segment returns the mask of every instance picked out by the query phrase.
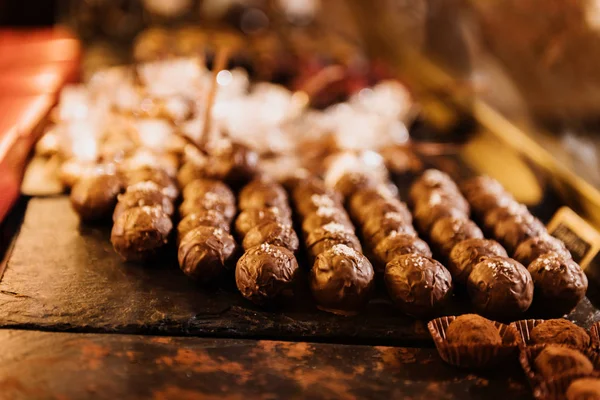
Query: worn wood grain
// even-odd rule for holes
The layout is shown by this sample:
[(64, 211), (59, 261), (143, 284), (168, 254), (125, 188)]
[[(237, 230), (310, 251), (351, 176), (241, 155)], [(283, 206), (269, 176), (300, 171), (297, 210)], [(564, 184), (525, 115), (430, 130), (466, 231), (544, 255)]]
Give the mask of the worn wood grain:
[(142, 336), (110, 334), (82, 334), (0, 330), (0, 345), (4, 350), (0, 354), (0, 397), (14, 400), (133, 399), (179, 400), (214, 399), (389, 399), (526, 399), (532, 397), (519, 368), (482, 374), (458, 370), (444, 364), (433, 349), (427, 349), (321, 344), (316, 343)]

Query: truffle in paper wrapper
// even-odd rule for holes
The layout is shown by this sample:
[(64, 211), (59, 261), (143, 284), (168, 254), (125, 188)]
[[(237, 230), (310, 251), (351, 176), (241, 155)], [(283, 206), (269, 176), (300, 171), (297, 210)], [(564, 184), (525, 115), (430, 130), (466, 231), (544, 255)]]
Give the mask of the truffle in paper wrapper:
[(488, 368), (516, 358), (518, 351), (517, 339), (518, 335), (514, 328), (496, 321), (492, 321), (497, 328), (502, 339), (502, 345), (480, 345), (474, 344), (456, 345), (448, 343), (446, 337), (446, 331), (451, 323), (457, 318), (454, 316), (448, 316), (439, 318), (432, 320), (428, 323), (428, 328), (441, 358), (447, 363), (458, 367), (467, 368)]

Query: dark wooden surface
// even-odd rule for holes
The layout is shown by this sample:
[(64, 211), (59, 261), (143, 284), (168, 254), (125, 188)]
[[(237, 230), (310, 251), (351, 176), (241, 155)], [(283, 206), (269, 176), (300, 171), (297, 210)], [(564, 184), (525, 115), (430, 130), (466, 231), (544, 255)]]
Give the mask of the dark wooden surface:
[(517, 367), (488, 374), (473, 374), (446, 366), (432, 349), (323, 344), (292, 342), (145, 336), (110, 334), (85, 334), (0, 330), (0, 398), (16, 400), (132, 399), (179, 400), (212, 399), (487, 399), (526, 399), (532, 397), (522, 374)]
[[(431, 340), (424, 321), (418, 321), (402, 316), (383, 298), (373, 300), (365, 310), (355, 317), (341, 317), (318, 311), (308, 293), (300, 291), (297, 299), (276, 309), (266, 310), (256, 307), (241, 297), (234, 286), (211, 290), (199, 287), (181, 273), (173, 259), (174, 251), (151, 267), (123, 263), (114, 252), (109, 241), (109, 227), (81, 227), (66, 197), (51, 198), (34, 198), (29, 203), (24, 220), (0, 283), (0, 327), (37, 329), (55, 331), (136, 333), (153, 334), (322, 341), (345, 343), (400, 345), (424, 345)], [(600, 319), (600, 312), (586, 299), (571, 317), (585, 327)], [(464, 308), (453, 312), (468, 311)]]

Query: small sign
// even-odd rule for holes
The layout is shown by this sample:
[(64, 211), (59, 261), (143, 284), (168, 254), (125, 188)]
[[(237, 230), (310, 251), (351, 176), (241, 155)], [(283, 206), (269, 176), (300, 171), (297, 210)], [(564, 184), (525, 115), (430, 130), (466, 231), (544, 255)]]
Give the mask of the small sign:
[(568, 249), (571, 253), (574, 260), (585, 270), (592, 261), (600, 249), (600, 233), (571, 209), (567, 207), (561, 207), (555, 214), (547, 227), (549, 233), (563, 241)]

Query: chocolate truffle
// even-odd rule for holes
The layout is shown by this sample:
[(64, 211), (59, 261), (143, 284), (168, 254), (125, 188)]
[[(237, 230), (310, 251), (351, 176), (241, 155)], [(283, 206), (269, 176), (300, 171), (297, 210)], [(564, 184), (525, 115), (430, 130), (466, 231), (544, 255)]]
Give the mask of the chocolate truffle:
[(111, 241), (116, 252), (123, 258), (128, 261), (144, 261), (156, 255), (158, 251), (164, 247), (168, 240), (169, 235), (173, 227), (172, 222), (168, 215), (158, 206), (146, 206), (133, 208), (124, 211), (114, 223), (111, 234)]
[(118, 196), (118, 202), (113, 214), (113, 222), (117, 219), (121, 213), (130, 208), (146, 206), (160, 206), (167, 215), (172, 216), (174, 212), (174, 206), (171, 199), (164, 193), (158, 185), (150, 181), (145, 181), (129, 186), (124, 194)]
[(243, 296), (249, 300), (257, 304), (265, 304), (282, 294), (293, 291), (293, 284), (299, 267), (293, 253), (288, 249), (267, 244), (263, 244), (248, 249), (242, 257), (238, 261), (235, 274), (236, 282), (238, 288)]
[(303, 218), (315, 212), (321, 208), (332, 208), (343, 209), (343, 205), (336, 198), (331, 196), (327, 194), (313, 194), (305, 198), (295, 200), (296, 210)]
[(343, 244), (357, 251), (362, 252), (362, 248), (358, 239), (354, 233), (343, 225), (334, 223), (330, 223), (320, 228), (313, 230), (306, 238), (306, 246), (311, 256), (315, 257), (322, 252), (327, 250), (337, 244)]
[(566, 400), (596, 400), (600, 399), (600, 379), (596, 378), (581, 378), (573, 381), (569, 386), (566, 392)]
[(509, 257), (504, 249), (497, 241), (477, 238), (462, 241), (453, 247), (448, 257), (448, 268), (451, 273), (455, 283), (465, 285), (468, 277), (471, 272), (473, 267), (481, 261), (485, 257), (491, 257), (495, 256), (504, 257)]
[(376, 186), (376, 182), (368, 175), (363, 173), (355, 172), (348, 172), (341, 176), (339, 180), (334, 184), (334, 190), (339, 193), (345, 198), (348, 198), (357, 191)]
[(186, 200), (180, 205), (179, 210), (181, 216), (185, 217), (190, 214), (209, 210), (213, 210), (222, 214), (230, 224), (236, 213), (235, 203), (234, 205), (227, 200), (214, 193), (209, 192), (204, 197), (200, 197), (192, 200)]
[(373, 286), (374, 272), (370, 263), (366, 257), (348, 246), (342, 244), (338, 244), (319, 254), (316, 258), (310, 274), (310, 285), (312, 293), (320, 309), (334, 313), (345, 314), (354, 313), (367, 303)]
[(240, 238), (244, 238), (249, 231), (255, 227), (266, 223), (275, 222), (288, 225), (292, 224), (291, 219), (282, 213), (279, 208), (273, 207), (268, 208), (264, 208), (248, 209), (241, 212), (236, 219), (235, 224), (236, 232)]
[(472, 221), (464, 217), (445, 217), (447, 218), (442, 218), (433, 224), (430, 233), (430, 239), (433, 245), (437, 247), (443, 255), (447, 255), (451, 252), (452, 248), (457, 244), (467, 239), (483, 239), (483, 234), (476, 224)]
[(501, 193), (505, 192), (504, 187), (495, 179), (489, 176), (484, 175), (480, 175), (466, 180), (461, 184), (461, 189), (465, 196), (468, 198), (481, 193)]
[(413, 204), (415, 204), (424, 198), (428, 197), (431, 190), (440, 189), (447, 193), (459, 193), (458, 187), (449, 175), (439, 170), (433, 169), (429, 169), (424, 172), (412, 185), (410, 189), (409, 196)]
[(494, 228), (494, 237), (504, 245), (509, 252), (514, 253), (514, 252), (519, 244), (533, 237), (547, 233), (545, 226), (541, 221), (530, 215), (526, 214), (524, 215), (513, 215), (499, 221)]
[(554, 345), (548, 345), (538, 354), (534, 361), (535, 368), (536, 372), (546, 379), (556, 378), (566, 374), (589, 374), (593, 372), (593, 366), (589, 359), (583, 354), (577, 350), (562, 346)]
[(556, 253), (548, 253), (539, 257), (530, 264), (528, 269), (533, 279), (535, 287), (535, 299), (534, 306), (536, 314), (543, 316), (561, 316), (571, 311), (585, 295), (588, 285), (588, 281), (584, 272), (576, 262), (569, 258), (565, 258)]
[(276, 207), (283, 211), (289, 209), (288, 198), (287, 194), (282, 186), (275, 182), (262, 180), (254, 180), (243, 188), (239, 194), (239, 206), (240, 210), (244, 210), (256, 208), (263, 208)]
[(548, 344), (567, 345), (576, 348), (581, 351), (585, 351), (589, 347), (590, 341), (590, 337), (584, 329), (565, 319), (550, 319), (536, 326), (531, 330), (530, 335), (531, 342), (535, 344)]
[(183, 190), (183, 198), (187, 201), (193, 201), (203, 197), (208, 193), (212, 193), (220, 197), (224, 201), (231, 204), (236, 204), (235, 196), (229, 187), (220, 181), (207, 179), (198, 179), (189, 183)]
[(467, 281), (467, 290), (473, 307), (479, 314), (500, 319), (509, 319), (518, 317), (530, 307), (533, 297), (533, 284), (531, 276), (525, 267), (516, 261), (508, 258), (500, 257), (485, 257), (473, 267)]
[(175, 182), (169, 175), (168, 173), (161, 169), (146, 167), (122, 171), (125, 183), (125, 186), (130, 186), (140, 182), (151, 181), (155, 183), (162, 188), (164, 194), (174, 200), (179, 196), (179, 191)]
[(456, 192), (446, 192), (441, 189), (433, 189), (425, 196), (421, 198), (414, 203), (414, 208), (417, 208), (424, 203), (430, 206), (434, 206), (437, 204), (445, 204), (451, 207), (459, 210), (468, 216), (470, 213), (470, 207), (467, 201), (460, 193)]
[(400, 214), (405, 224), (412, 225), (412, 216), (406, 205), (397, 199), (376, 199), (365, 206), (353, 214), (356, 220), (363, 224), (364, 224), (371, 219), (380, 217), (387, 213), (394, 212)]
[(484, 215), (490, 211), (498, 208), (505, 208), (510, 206), (516, 202), (512, 195), (508, 193), (505, 192), (501, 193), (481, 193), (473, 197), (468, 199), (474, 213), (480, 216)]
[(493, 233), (496, 225), (501, 221), (507, 218), (517, 215), (531, 215), (526, 206), (522, 204), (515, 201), (508, 202), (509, 203), (496, 207), (490, 209), (484, 213), (483, 222), (484, 227), (488, 232)]
[(288, 225), (275, 222), (262, 224), (251, 229), (246, 235), (243, 240), (243, 246), (245, 250), (263, 243), (267, 243), (275, 246), (284, 247), (293, 252), (297, 251), (299, 247), (299, 239), (292, 227)]
[(502, 345), (502, 339), (497, 328), (492, 321), (475, 314), (466, 314), (458, 317), (451, 322), (446, 330), (446, 339), (449, 344), (460, 345)]
[(387, 264), (399, 256), (409, 254), (420, 254), (427, 257), (433, 257), (430, 249), (426, 242), (411, 234), (404, 234), (394, 232), (382, 240), (381, 240), (373, 250), (374, 256), (377, 262), (375, 264), (377, 272), (384, 272)]
[(363, 238), (368, 245), (373, 248), (377, 246), (378, 243), (393, 232), (410, 235), (417, 236), (416, 232), (411, 224), (406, 222), (401, 214), (394, 212), (388, 212), (378, 217), (374, 217), (366, 221), (362, 228)]
[(541, 255), (553, 252), (558, 254), (565, 259), (571, 258), (571, 254), (562, 241), (548, 234), (544, 234), (542, 235), (529, 239), (521, 243), (517, 248), (513, 257), (524, 265), (527, 266)]
[(249, 181), (257, 174), (259, 157), (255, 151), (240, 143), (230, 142), (224, 142), (215, 147), (211, 148), (209, 152), (209, 159), (206, 166), (208, 176), (222, 179), (233, 185), (237, 185)]
[(105, 218), (109, 218), (113, 211), (117, 202), (117, 197), (122, 188), (120, 179), (116, 175), (99, 174), (80, 179), (73, 187), (70, 196), (70, 201), (73, 208), (78, 214), (81, 219), (85, 221), (97, 221)]
[(443, 203), (432, 205), (425, 203), (419, 203), (414, 210), (414, 216), (419, 230), (424, 233), (428, 233), (435, 222), (436, 222), (442, 218), (450, 217), (457, 218), (469, 218), (464, 212), (452, 207), (451, 205)]
[(205, 170), (204, 165), (199, 165), (193, 162), (187, 162), (182, 165), (177, 174), (177, 182), (180, 188), (185, 189), (187, 185), (196, 180), (208, 178), (207, 174)]
[(363, 209), (372, 203), (379, 200), (395, 199), (396, 195), (385, 185), (377, 185), (379, 186), (367, 188), (356, 192), (351, 196), (348, 202), (349, 210), (350, 208), (352, 215)]
[[(301, 215), (305, 215), (313, 211), (321, 206), (331, 207), (342, 204), (343, 200), (342, 195), (327, 187), (323, 181), (315, 177), (311, 177), (298, 183), (293, 190), (293, 198), (298, 207), (298, 211)], [(309, 200), (313, 195), (329, 197), (332, 204), (307, 204), (306, 210), (303, 203), (307, 200)]]
[(202, 283), (208, 283), (213, 281), (222, 275), (227, 269), (232, 269), (232, 265), (237, 246), (233, 237), (224, 230), (218, 228), (203, 226), (199, 226), (186, 234), (181, 240), (178, 251), (178, 259), (180, 267), (186, 275)]
[(387, 264), (384, 277), (388, 293), (396, 305), (406, 314), (420, 318), (435, 315), (443, 306), (451, 296), (452, 288), (452, 280), (450, 274), (442, 264), (428, 257), (418, 254), (408, 254), (397, 257)]
[(205, 210), (194, 213), (188, 215), (180, 221), (177, 227), (179, 241), (190, 231), (200, 226), (205, 226), (221, 229), (228, 233), (230, 229), (229, 224), (224, 215), (214, 210)]
[(322, 207), (307, 215), (302, 223), (302, 229), (307, 237), (312, 231), (330, 223), (335, 223), (343, 225), (349, 230), (354, 231), (354, 225), (353, 225), (344, 209), (333, 207)]

